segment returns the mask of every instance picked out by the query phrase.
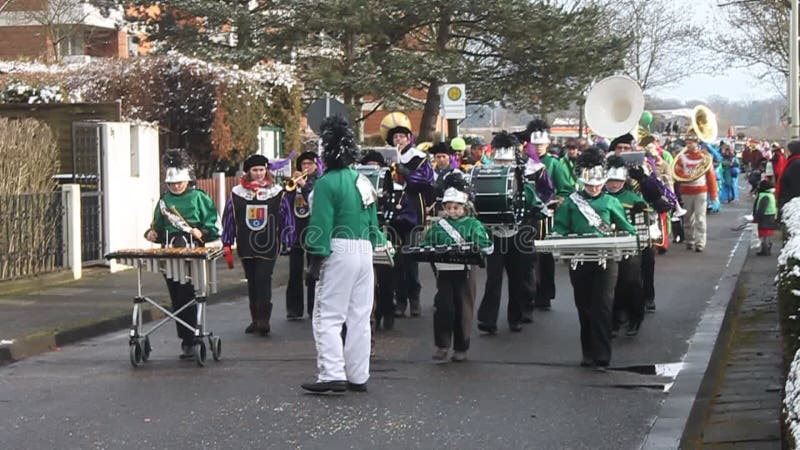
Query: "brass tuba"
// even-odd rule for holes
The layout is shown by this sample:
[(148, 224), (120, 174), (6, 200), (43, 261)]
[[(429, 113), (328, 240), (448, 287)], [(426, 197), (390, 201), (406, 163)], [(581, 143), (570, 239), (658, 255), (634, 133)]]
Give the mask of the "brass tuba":
[[(716, 140), (718, 132), (718, 128), (715, 114), (707, 107), (703, 105), (698, 105), (692, 110), (690, 132), (694, 133), (700, 141), (707, 142), (711, 142)], [(683, 160), (685, 157), (686, 147), (676, 154), (669, 170), (673, 179), (678, 182), (692, 182), (697, 180), (706, 174), (709, 170), (713, 170), (713, 158), (707, 151), (703, 151), (702, 161), (690, 171), (683, 170)]]

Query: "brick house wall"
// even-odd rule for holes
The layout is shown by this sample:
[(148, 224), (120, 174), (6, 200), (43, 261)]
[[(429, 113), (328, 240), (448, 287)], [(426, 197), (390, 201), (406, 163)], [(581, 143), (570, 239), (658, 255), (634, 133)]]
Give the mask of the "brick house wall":
[(46, 28), (42, 26), (11, 26), (9, 27), (0, 27), (0, 59), (14, 59), (25, 58), (34, 59), (46, 56), (52, 53), (52, 47), (49, 43), (47, 36)]

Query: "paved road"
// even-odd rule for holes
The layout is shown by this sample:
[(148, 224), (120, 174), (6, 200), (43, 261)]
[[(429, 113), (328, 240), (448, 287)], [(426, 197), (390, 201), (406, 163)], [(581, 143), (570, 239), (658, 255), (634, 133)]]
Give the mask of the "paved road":
[[(304, 395), (298, 386), (315, 375), (314, 348), (309, 321), (285, 322), (282, 289), (276, 289), (272, 337), (260, 338), (242, 334), (248, 312), (243, 298), (210, 307), (209, 328), (223, 337), (223, 360), (203, 368), (177, 360), (178, 344), (172, 327), (155, 333), (153, 360), (135, 371), (128, 363), (126, 332), (110, 334), (2, 368), (0, 378), (0, 449), (142, 448), (571, 448), (634, 449), (640, 446), (660, 409), (670, 378), (620, 370), (603, 373), (577, 367), (580, 356), (577, 320), (565, 267), (558, 266), (558, 296), (551, 312), (536, 312), (535, 323), (512, 335), (503, 325), (497, 336), (474, 336), (468, 363), (439, 365), (431, 363), (433, 276), (422, 266), (425, 306), (422, 318), (398, 320), (394, 332), (379, 332), (368, 393), (333, 396)], [(639, 337), (616, 339), (612, 367), (619, 369), (680, 361), (739, 235), (728, 229), (749, 207), (731, 207), (711, 218), (707, 251), (699, 255), (676, 246), (657, 260), (657, 313), (648, 316)]]

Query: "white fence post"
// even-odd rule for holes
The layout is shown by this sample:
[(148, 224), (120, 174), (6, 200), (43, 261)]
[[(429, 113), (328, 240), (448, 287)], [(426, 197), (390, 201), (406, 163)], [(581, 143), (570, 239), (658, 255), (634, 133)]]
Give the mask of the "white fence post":
[(82, 248), (81, 235), (81, 192), (79, 184), (66, 184), (61, 186), (62, 190), (62, 205), (65, 211), (62, 229), (64, 247), (64, 257), (65, 265), (71, 268), (74, 280), (82, 278), (82, 265), (81, 252)]
[(226, 195), (226, 178), (224, 172), (215, 172), (213, 175), (213, 179), (216, 181), (217, 189), (215, 201), (218, 210), (218, 214), (220, 218), (222, 217), (225, 205), (227, 200)]

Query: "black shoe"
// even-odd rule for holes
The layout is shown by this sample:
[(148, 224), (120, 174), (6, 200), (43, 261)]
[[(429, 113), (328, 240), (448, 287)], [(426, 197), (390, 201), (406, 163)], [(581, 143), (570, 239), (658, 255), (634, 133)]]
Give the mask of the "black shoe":
[(528, 324), (533, 323), (533, 311), (531, 307), (530, 310), (527, 306), (523, 312), (522, 311), (521, 323)]
[(514, 332), (518, 332), (522, 331), (522, 327), (521, 323), (510, 323), (509, 326), (510, 331)]
[(610, 336), (612, 339), (618, 337), (619, 331), (619, 327), (614, 327), (616, 328), (612, 328), (610, 335)]
[(657, 247), (657, 253), (660, 255), (666, 254), (668, 250), (667, 248), (661, 247)]
[(421, 315), (421, 308), (420, 301), (418, 300), (411, 300), (410, 303), (410, 315), (413, 317), (417, 317)]
[(550, 298), (545, 300), (538, 300), (534, 302), (534, 308), (540, 310), (544, 311), (548, 311), (551, 310), (551, 302)]
[(348, 383), (343, 380), (338, 381), (317, 382), (309, 383), (305, 383), (301, 384), (302, 388), (308, 391), (317, 393), (332, 392), (345, 392), (348, 388)]
[(386, 316), (382, 318), (382, 326), (383, 330), (388, 331), (389, 331), (393, 330), (394, 326), (394, 317), (392, 316)]
[(182, 360), (192, 359), (195, 358), (195, 347), (193, 344), (183, 343), (181, 347), (182, 347), (182, 352), (179, 357)]
[(245, 329), (245, 334), (250, 334), (254, 333), (256, 329), (256, 325), (255, 322), (251, 322)]
[(287, 320), (290, 321), (299, 321), (303, 320), (303, 316), (302, 314), (296, 315), (298, 314), (291, 314), (287, 315)]
[(631, 337), (636, 336), (639, 332), (641, 325), (642, 321), (640, 320), (638, 321), (630, 321), (628, 324), (626, 331), (626, 336)]
[(482, 323), (478, 322), (477, 328), (481, 331), (492, 335), (497, 333), (497, 328), (496, 326), (492, 326)]
[(358, 384), (354, 383), (347, 382), (347, 390), (355, 392), (367, 392), (367, 383)]
[(404, 305), (399, 305), (395, 307), (394, 314), (395, 317), (403, 317), (405, 316), (405, 312), (406, 306)]
[(594, 369), (599, 372), (607, 372), (609, 364), (610, 363), (606, 362), (595, 361), (594, 364)]
[(586, 357), (583, 357), (580, 363), (580, 367), (591, 367), (594, 365), (594, 361), (590, 358)]
[(656, 306), (653, 299), (650, 300), (646, 300), (645, 305), (645, 311), (651, 313), (655, 312), (656, 308)]
[(704, 248), (700, 247), (696, 247), (695, 250), (695, 252), (700, 253), (704, 251)]

